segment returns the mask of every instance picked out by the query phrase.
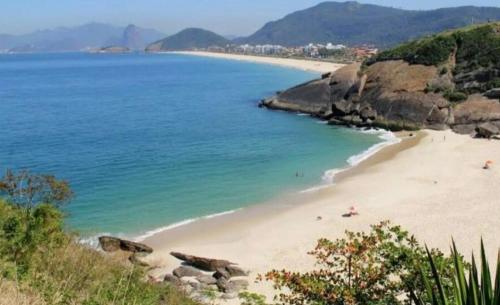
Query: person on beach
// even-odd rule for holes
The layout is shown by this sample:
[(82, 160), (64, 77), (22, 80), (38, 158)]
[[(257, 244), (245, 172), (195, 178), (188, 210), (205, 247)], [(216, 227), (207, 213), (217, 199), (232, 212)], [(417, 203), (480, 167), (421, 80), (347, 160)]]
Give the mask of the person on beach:
[(343, 215), (343, 217), (349, 218), (348, 217), (358, 216), (359, 214), (354, 206), (352, 206), (349, 208), (349, 212)]
[(490, 168), (493, 163), (493, 161), (489, 160), (487, 162), (486, 160), (484, 167), (482, 168), (486, 170), (490, 169)]

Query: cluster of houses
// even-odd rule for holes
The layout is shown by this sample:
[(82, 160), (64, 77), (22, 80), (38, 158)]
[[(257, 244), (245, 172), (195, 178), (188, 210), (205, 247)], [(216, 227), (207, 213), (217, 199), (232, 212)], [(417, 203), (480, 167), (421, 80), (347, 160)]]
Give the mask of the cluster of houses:
[(378, 49), (372, 46), (348, 47), (342, 44), (334, 44), (332, 43), (322, 44), (311, 43), (305, 46), (287, 47), (279, 45), (273, 45), (269, 44), (261, 45), (251, 45), (247, 44), (239, 45), (229, 45), (224, 48), (220, 47), (214, 47), (208, 48), (208, 51), (253, 55), (282, 56), (283, 57), (304, 57), (320, 59), (335, 57), (342, 57), (349, 58), (353, 60), (361, 60), (377, 54)]

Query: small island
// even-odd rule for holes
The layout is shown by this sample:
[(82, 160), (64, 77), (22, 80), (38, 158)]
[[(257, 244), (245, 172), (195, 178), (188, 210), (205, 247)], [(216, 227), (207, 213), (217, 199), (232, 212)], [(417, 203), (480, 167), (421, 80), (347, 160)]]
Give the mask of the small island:
[(121, 46), (108, 46), (99, 49), (95, 52), (93, 53), (110, 53), (115, 54), (124, 53), (128, 53), (132, 51), (127, 47)]

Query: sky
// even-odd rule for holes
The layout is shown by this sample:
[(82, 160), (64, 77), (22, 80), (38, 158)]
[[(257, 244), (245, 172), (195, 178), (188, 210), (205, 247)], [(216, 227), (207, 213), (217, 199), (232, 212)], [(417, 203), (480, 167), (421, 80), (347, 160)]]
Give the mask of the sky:
[[(187, 27), (200, 27), (226, 35), (249, 35), (261, 27), (267, 22), (278, 19), (291, 12), (313, 6), (324, 1), (318, 0), (0, 0), (0, 33), (21, 34), (43, 29), (61, 26), (75, 26), (90, 22), (100, 22), (123, 26), (130, 24), (157, 29), (166, 34), (172, 34)], [(500, 7), (500, 0), (361, 0), (357, 2), (375, 4), (407, 9), (424, 10), (445, 7), (468, 5)]]

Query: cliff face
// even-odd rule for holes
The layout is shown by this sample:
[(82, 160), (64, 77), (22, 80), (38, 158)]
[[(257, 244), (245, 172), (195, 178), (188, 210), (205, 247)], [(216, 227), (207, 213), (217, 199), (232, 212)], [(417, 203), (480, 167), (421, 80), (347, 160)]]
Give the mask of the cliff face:
[[(491, 49), (486, 48), (482, 52), (487, 54), (487, 60), (478, 53), (470, 52), (471, 36), (470, 32), (492, 35), (494, 42), (498, 34), (496, 25), (480, 27), (454, 34), (450, 44), (443, 44), (440, 37), (411, 44), (411, 49), (404, 46), (382, 53), (370, 63), (349, 65), (331, 74), (285, 91), (263, 102), (265, 107), (309, 113), (327, 120), (332, 124), (381, 127), (393, 130), (412, 130), (422, 128), (441, 129), (450, 128), (460, 133), (474, 133), (487, 122), (492, 130), (500, 129), (500, 64), (500, 49), (496, 48), (496, 42), (490, 43)], [(428, 64), (413, 63), (417, 59)], [(442, 52), (441, 47), (450, 52)]]

